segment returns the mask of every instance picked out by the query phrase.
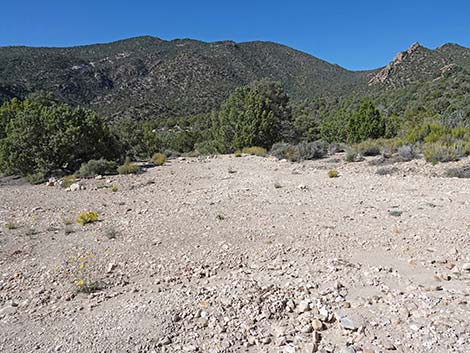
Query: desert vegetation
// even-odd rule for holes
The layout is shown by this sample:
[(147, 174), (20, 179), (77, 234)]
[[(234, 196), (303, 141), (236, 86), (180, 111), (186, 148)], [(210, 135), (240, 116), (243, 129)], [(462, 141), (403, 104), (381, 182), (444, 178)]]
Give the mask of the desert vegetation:
[(5, 175), (18, 174), (26, 177), (32, 183), (40, 183), (52, 176), (59, 177), (73, 174), (80, 177), (95, 177), (101, 175), (132, 174), (142, 170), (134, 161), (150, 160), (157, 166), (165, 164), (166, 159), (182, 155), (193, 156), (224, 153), (249, 154), (264, 156), (269, 152), (274, 157), (296, 162), (321, 158), (337, 151), (346, 151), (346, 161), (357, 161), (364, 157), (382, 155), (386, 157), (397, 156), (401, 162), (421, 158), (433, 164), (458, 160), (470, 154), (470, 124), (461, 101), (467, 96), (447, 102), (445, 111), (431, 104), (426, 95), (410, 99), (393, 110), (384, 109), (391, 96), (382, 95), (351, 98), (333, 101), (324, 98), (300, 102), (291, 100), (279, 82), (261, 80), (236, 89), (218, 109), (206, 114), (139, 122), (128, 118), (109, 122), (94, 112), (83, 108), (74, 108), (55, 101), (49, 94), (36, 94), (22, 101), (15, 98), (0, 106), (0, 169)]

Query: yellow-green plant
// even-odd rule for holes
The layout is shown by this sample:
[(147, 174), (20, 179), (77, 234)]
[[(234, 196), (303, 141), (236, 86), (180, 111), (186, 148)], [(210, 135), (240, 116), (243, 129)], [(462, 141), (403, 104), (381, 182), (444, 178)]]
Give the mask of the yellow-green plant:
[(264, 157), (267, 155), (267, 151), (265, 148), (256, 146), (251, 146), (253, 147), (246, 147), (242, 149), (242, 153), (252, 155), (261, 156), (259, 157)]
[(117, 192), (118, 191), (118, 187), (116, 185), (112, 185), (110, 188), (111, 191), (113, 192)]
[(12, 222), (8, 222), (4, 224), (4, 227), (9, 230), (17, 229), (18, 227), (18, 225)]
[(328, 177), (331, 178), (335, 178), (339, 177), (339, 175), (337, 171), (335, 170), (329, 170), (328, 173)]
[(124, 164), (118, 167), (117, 170), (119, 174), (135, 174), (139, 172), (140, 168), (137, 164), (130, 162), (132, 161), (128, 158), (127, 157), (124, 163)]
[(155, 153), (152, 158), (152, 162), (157, 166), (161, 166), (164, 165), (167, 159), (165, 155), (161, 153)]
[(62, 182), (62, 187), (67, 188), (68, 188), (77, 181), (77, 177), (74, 175), (67, 175), (69, 176), (65, 176), (62, 178), (63, 184)]
[(96, 279), (96, 273), (100, 270), (93, 265), (94, 255), (91, 251), (83, 254), (73, 255), (68, 258), (62, 268), (59, 266), (54, 266), (54, 270), (58, 271), (59, 270), (63, 271), (63, 275), (71, 281), (73, 288), (76, 292), (89, 293), (95, 291), (98, 287)]
[(77, 217), (76, 222), (81, 225), (84, 226), (85, 224), (92, 223), (98, 221), (98, 214), (94, 212), (88, 211), (83, 213), (82, 213)]

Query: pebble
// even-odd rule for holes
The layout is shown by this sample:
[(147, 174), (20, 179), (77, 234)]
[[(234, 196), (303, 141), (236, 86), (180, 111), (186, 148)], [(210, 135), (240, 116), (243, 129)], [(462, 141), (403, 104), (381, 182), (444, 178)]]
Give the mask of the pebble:
[(9, 306), (6, 306), (1, 309), (0, 310), (0, 316), (5, 315), (12, 315), (16, 314), (17, 310), (17, 307), (11, 305), (7, 305)]
[(360, 326), (350, 319), (346, 317), (344, 317), (340, 319), (340, 323), (343, 328), (347, 330), (357, 330)]
[(312, 322), (312, 326), (315, 331), (319, 331), (322, 330), (323, 327), (323, 323), (319, 320), (318, 319), (314, 319)]

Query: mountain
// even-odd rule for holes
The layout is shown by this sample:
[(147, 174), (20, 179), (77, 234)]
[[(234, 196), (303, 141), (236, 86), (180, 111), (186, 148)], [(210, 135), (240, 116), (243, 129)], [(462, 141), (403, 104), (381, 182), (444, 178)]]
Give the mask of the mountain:
[(127, 115), (139, 119), (184, 115), (206, 112), (217, 107), (235, 88), (261, 78), (269, 78), (281, 81), (292, 98), (298, 100), (311, 97), (330, 95), (339, 96), (367, 86), (369, 72), (353, 72), (288, 47), (270, 42), (255, 42), (237, 43), (230, 41), (208, 43), (187, 39), (167, 41), (147, 36), (118, 41), (113, 43), (61, 48), (0, 47), (0, 101), (16, 96), (21, 98), (35, 91), (50, 91), (61, 100), (73, 105), (82, 105), (90, 107), (110, 116), (120, 116)]
[[(434, 50), (428, 49), (415, 42), (408, 50), (398, 53), (386, 67), (374, 70), (354, 72), (285, 46), (270, 42), (252, 42), (238, 43), (227, 41), (209, 43), (188, 39), (166, 41), (155, 37), (144, 36), (109, 43), (63, 48), (0, 47), (0, 102), (15, 97), (22, 98), (33, 92), (42, 91), (52, 92), (59, 100), (72, 104), (89, 107), (111, 118), (127, 116), (137, 119), (146, 119), (197, 114), (218, 108), (221, 102), (236, 88), (258, 79), (267, 78), (281, 81), (294, 101), (317, 97), (333, 97), (371, 95), (386, 96), (405, 89), (420, 90), (419, 95), (432, 98), (430, 90), (444, 91), (458, 82), (459, 88), (453, 92), (461, 92), (466, 89), (470, 70), (470, 49), (454, 44), (446, 44)], [(438, 85), (433, 82), (443, 79)]]
[(446, 44), (434, 50), (423, 47), (418, 43), (414, 43), (408, 50), (398, 53), (390, 64), (373, 75), (369, 81), (370, 86), (378, 85), (382, 88), (402, 88), (414, 83), (430, 81), (442, 78), (444, 76), (461, 70), (470, 71), (470, 49), (454, 44)]

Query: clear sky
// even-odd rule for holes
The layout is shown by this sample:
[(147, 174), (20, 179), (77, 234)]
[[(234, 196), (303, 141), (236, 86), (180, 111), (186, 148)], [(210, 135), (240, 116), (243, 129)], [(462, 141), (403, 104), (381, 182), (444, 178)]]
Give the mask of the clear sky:
[(444, 1), (426, 0), (395, 0), (391, 1), (373, 0), (275, 1), (235, 0), (231, 1), (217, 0), (167, 1), (155, 0), (112, 1), (106, 0), (1, 0), (0, 5), (0, 45), (67, 46), (111, 41), (141, 35), (151, 35), (167, 40), (178, 38), (190, 38), (208, 41), (214, 41), (228, 39), (236, 41), (265, 40), (278, 42), (309, 53), (320, 58), (350, 69), (369, 69), (382, 66), (389, 62), (398, 51), (404, 50), (417, 40), (426, 47), (434, 48), (446, 42), (454, 42), (470, 48), (470, 0), (448, 0)]

